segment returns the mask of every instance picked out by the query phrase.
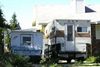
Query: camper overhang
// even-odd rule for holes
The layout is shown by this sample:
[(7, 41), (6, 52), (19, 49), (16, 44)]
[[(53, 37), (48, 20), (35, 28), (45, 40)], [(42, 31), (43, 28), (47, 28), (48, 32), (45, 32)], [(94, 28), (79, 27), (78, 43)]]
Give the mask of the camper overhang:
[(100, 24), (100, 20), (98, 21), (91, 21), (91, 24)]

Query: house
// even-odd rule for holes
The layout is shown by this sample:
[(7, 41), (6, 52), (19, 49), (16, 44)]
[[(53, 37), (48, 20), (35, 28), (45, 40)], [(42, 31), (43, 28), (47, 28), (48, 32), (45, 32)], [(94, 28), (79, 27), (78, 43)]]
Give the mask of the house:
[(37, 6), (36, 9), (36, 26), (40, 29), (43, 27), (41, 26), (46, 26), (47, 24), (52, 22), (53, 20), (60, 19), (67, 19), (69, 20), (70, 18), (71, 22), (73, 20), (87, 20), (87, 18), (90, 22), (91, 26), (91, 37), (92, 51), (93, 55), (97, 55), (100, 54), (100, 44), (99, 46), (100, 42), (100, 8), (99, 10), (100, 6), (100, 5), (88, 5), (84, 3), (84, 0), (71, 0), (71, 4), (67, 5), (53, 5), (41, 6)]
[(42, 50), (43, 52), (43, 33), (36, 31), (38, 30), (32, 29), (26, 29), (24, 30), (15, 30), (11, 31), (11, 49), (12, 53), (19, 54), (20, 55), (31, 56), (37, 58), (41, 58), (41, 57), (43, 54)]

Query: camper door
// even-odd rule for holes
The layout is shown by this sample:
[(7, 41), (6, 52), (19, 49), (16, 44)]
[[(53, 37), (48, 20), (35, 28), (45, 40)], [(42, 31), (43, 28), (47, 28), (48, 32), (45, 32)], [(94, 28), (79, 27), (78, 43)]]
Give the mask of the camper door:
[(74, 30), (74, 23), (66, 23), (65, 26), (64, 35), (65, 33), (65, 50), (68, 51), (75, 51), (75, 37), (74, 33), (75, 35)]

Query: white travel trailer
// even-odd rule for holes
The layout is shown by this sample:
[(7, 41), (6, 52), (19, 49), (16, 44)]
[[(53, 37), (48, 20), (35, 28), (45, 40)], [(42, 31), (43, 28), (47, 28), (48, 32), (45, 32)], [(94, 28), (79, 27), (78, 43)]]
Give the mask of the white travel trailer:
[(28, 29), (26, 30), (15, 30), (11, 31), (11, 47), (12, 53), (23, 55), (27, 56), (31, 56), (37, 58), (41, 58), (42, 54), (43, 46), (43, 33), (37, 31), (33, 29)]
[[(70, 19), (57, 19), (47, 25), (46, 29), (45, 30), (45, 36), (47, 37), (48, 41), (48, 45), (51, 45), (51, 49), (54, 48), (52, 49), (57, 48), (54, 50), (58, 52), (57, 53), (56, 55), (60, 58), (63, 58), (68, 60), (69, 63), (71, 60), (72, 59), (83, 59), (87, 57), (87, 51), (86, 46), (87, 44), (91, 44), (91, 28), (90, 21), (88, 20)], [(56, 45), (55, 46), (55, 47), (52, 46)], [(53, 54), (55, 54), (54, 52)]]

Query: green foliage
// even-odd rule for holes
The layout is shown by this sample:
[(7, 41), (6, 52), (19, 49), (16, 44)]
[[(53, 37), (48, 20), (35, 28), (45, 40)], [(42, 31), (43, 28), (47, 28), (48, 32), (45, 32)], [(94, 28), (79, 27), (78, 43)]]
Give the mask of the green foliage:
[(57, 67), (57, 64), (51, 64), (50, 67)]
[(10, 30), (8, 29), (9, 30), (5, 30), (4, 33), (4, 41), (5, 47), (4, 48), (4, 52), (9, 52), (10, 50)]
[(11, 62), (13, 65), (14, 67), (18, 66), (16, 67), (28, 67), (29, 65), (29, 61), (28, 63), (29, 59), (29, 58), (23, 56), (15, 55), (13, 59), (13, 62)]
[(3, 33), (3, 29), (0, 28), (0, 45), (2, 45), (3, 34), (1, 33)]
[(97, 58), (96, 56), (96, 61), (94, 62), (99, 63), (100, 63), (100, 56), (98, 56)]
[(17, 30), (21, 29), (21, 28), (16, 18), (16, 14), (14, 13), (11, 20), (10, 19), (10, 24), (11, 30)]
[(87, 63), (100, 63), (100, 56), (96, 57), (92, 56), (86, 59)]
[(5, 24), (5, 19), (3, 17), (2, 9), (0, 7), (0, 27), (4, 28)]
[(32, 63), (29, 63), (29, 57), (22, 56), (18, 55), (10, 54), (11, 53), (7, 53), (5, 54), (1, 56), (0, 55), (0, 60), (3, 60), (1, 61), (0, 61), (4, 67), (31, 67), (32, 65)]
[(86, 59), (87, 64), (88, 63), (95, 63), (97, 58), (93, 56), (92, 56)]
[(5, 42), (6, 44), (10, 44), (10, 35), (8, 30), (7, 29), (7, 34), (5, 35), (6, 37), (5, 38)]
[(2, 16), (4, 16), (1, 8), (0, 9), (0, 28), (10, 28), (10, 26), (6, 23), (6, 19)]
[(4, 40), (3, 35), (4, 29), (10, 28), (10, 26), (4, 21), (6, 21), (4, 17), (3, 18), (3, 13), (1, 7), (0, 10), (0, 54), (3, 54), (4, 52), (4, 46), (3, 42)]

